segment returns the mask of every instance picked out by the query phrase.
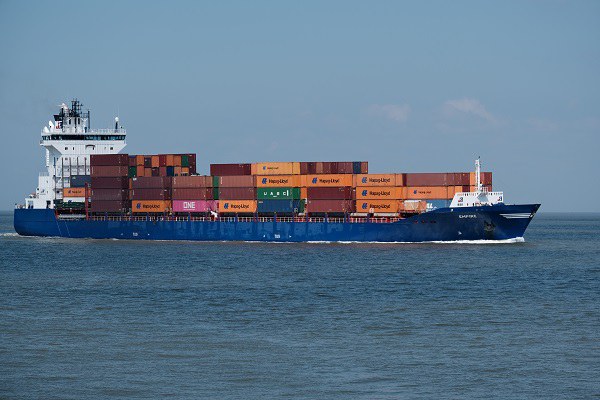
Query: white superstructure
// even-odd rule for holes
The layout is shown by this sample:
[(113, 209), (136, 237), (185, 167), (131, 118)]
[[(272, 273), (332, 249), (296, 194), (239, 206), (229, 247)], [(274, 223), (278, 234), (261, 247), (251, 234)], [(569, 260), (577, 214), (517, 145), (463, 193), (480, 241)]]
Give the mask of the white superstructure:
[(62, 200), (63, 189), (71, 186), (71, 178), (75, 176), (90, 176), (90, 154), (115, 154), (120, 152), (126, 147), (126, 130), (119, 126), (118, 118), (115, 119), (115, 129), (90, 129), (90, 114), (89, 110), (82, 112), (82, 104), (76, 99), (71, 102), (71, 108), (63, 103), (58, 114), (54, 115), (54, 121), (49, 121), (48, 125), (42, 129), (40, 143), (45, 149), (45, 164), (48, 172), (40, 173), (36, 192), (25, 199), (25, 208), (54, 208), (56, 200)]
[(451, 208), (456, 207), (463, 207), (484, 206), (504, 203), (504, 196), (503, 192), (492, 192), (483, 187), (481, 180), (481, 163), (479, 158), (475, 160), (475, 167), (476, 190), (473, 192), (460, 192), (455, 194), (450, 205)]

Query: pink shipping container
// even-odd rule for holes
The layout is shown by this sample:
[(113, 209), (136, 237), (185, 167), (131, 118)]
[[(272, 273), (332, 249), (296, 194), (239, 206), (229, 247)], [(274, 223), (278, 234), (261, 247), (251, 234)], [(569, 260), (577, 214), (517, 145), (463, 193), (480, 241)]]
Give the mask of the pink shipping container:
[(199, 212), (218, 211), (218, 201), (214, 200), (173, 200), (173, 212)]

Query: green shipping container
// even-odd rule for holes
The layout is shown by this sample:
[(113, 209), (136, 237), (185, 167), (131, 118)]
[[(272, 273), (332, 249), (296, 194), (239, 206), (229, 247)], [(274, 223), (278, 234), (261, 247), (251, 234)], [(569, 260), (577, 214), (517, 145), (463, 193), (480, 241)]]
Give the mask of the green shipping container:
[(213, 187), (218, 188), (219, 186), (219, 177), (217, 176), (213, 176), (212, 179), (213, 183)]
[(182, 167), (189, 167), (189, 156), (186, 154), (181, 156), (181, 163)]
[(218, 187), (214, 187), (213, 190), (213, 198), (214, 200), (218, 200), (219, 198), (219, 189)]
[(137, 177), (137, 167), (135, 166), (130, 166), (128, 170), (128, 176), (129, 178), (133, 178)]
[(282, 187), (264, 187), (260, 188), (257, 188), (257, 200), (282, 199), (291, 199), (293, 200), (300, 199), (301, 195), (301, 191), (300, 188)]

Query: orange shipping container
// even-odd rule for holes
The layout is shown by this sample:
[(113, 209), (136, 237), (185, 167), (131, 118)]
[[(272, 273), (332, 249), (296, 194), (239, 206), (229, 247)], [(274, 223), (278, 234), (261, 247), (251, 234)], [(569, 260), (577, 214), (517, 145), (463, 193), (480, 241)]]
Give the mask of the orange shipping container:
[(353, 186), (353, 175), (349, 174), (322, 174), (318, 175), (301, 175), (301, 185), (304, 187), (332, 187)]
[(166, 157), (166, 166), (174, 166), (174, 155), (172, 154), (167, 154)]
[(181, 175), (187, 176), (188, 174), (189, 176), (189, 167), (181, 167)]
[(401, 199), (403, 194), (403, 188), (399, 187), (356, 187), (356, 200), (373, 199)]
[(142, 155), (136, 155), (136, 165), (139, 166), (144, 166), (144, 156)]
[(395, 185), (398, 186), (406, 186), (406, 174), (395, 174)]
[(410, 200), (406, 201), (400, 201), (399, 204), (399, 211), (420, 212), (424, 212), (426, 209), (427, 204), (426, 201), (422, 200)]
[(63, 191), (63, 197), (85, 197), (85, 188), (64, 188)]
[(399, 211), (399, 200), (356, 200), (356, 213), (395, 213)]
[(158, 155), (155, 155), (151, 156), (151, 166), (152, 168), (156, 168), (160, 166), (159, 157)]
[(256, 187), (300, 187), (301, 183), (300, 175), (273, 175), (269, 176), (256, 176)]
[(170, 211), (171, 207), (171, 201), (149, 200), (132, 200), (132, 213), (161, 213), (165, 212)]
[[(145, 176), (145, 173), (143, 165), (142, 166), (138, 165), (136, 168), (136, 177), (141, 177)], [(143, 157), (142, 158), (143, 160)]]
[(262, 163), (253, 163), (251, 166), (251, 175), (296, 175), (300, 174), (300, 162), (264, 162)]
[(181, 167), (182, 163), (181, 159), (181, 155), (173, 155), (173, 165), (177, 167)]
[(384, 186), (390, 187), (391, 186), (396, 186), (396, 174), (361, 174), (354, 176), (354, 186), (361, 187)]
[(221, 213), (255, 213), (257, 209), (257, 201), (253, 200), (220, 200), (218, 206), (218, 211)]
[[(430, 186), (426, 187), (408, 187), (404, 188), (405, 192), (404, 199), (448, 199), (448, 192), (447, 187), (441, 186)], [(453, 198), (453, 193), (452, 195), (450, 198)]]
[(301, 199), (307, 199), (308, 195), (307, 197), (307, 188), (305, 187), (301, 187)]

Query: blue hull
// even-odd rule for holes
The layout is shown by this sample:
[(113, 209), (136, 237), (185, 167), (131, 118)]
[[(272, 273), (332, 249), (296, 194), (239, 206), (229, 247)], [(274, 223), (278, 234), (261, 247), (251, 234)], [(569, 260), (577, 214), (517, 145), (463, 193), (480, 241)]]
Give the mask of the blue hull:
[(531, 204), (529, 205), (498, 205), (481, 207), (447, 208), (439, 209), (392, 223), (306, 222), (166, 221), (116, 221), (64, 220), (56, 218), (53, 210), (45, 209), (16, 209), (14, 215), (14, 226), (17, 233), (26, 236), (52, 236), (73, 238), (171, 240), (216, 241), (261, 241), (294, 242), (322, 241), (333, 242), (414, 242), (437, 241), (478, 240), (502, 240), (522, 237), (533, 216), (541, 205)]

